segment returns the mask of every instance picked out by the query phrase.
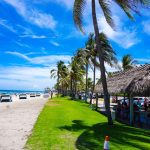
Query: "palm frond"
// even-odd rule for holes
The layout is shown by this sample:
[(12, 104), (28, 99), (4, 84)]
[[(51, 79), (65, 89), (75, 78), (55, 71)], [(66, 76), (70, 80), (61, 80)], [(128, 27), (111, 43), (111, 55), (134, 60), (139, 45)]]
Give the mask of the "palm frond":
[(134, 17), (130, 14), (133, 12), (137, 13), (138, 15), (139, 13), (139, 9), (140, 11), (141, 7), (149, 7), (150, 5), (150, 0), (114, 0), (124, 11), (129, 18), (133, 20), (134, 20)]
[(83, 19), (82, 21), (83, 17), (82, 19), (83, 15), (83, 12), (86, 4), (86, 0), (75, 0), (73, 8), (73, 17), (75, 25), (77, 26), (82, 33), (84, 33), (83, 26)]
[(110, 1), (103, 0), (99, 0), (99, 3), (104, 14), (106, 20), (109, 25), (114, 29), (115, 27), (115, 25), (112, 18), (112, 15), (110, 7)]
[(49, 72), (51, 73), (56, 72), (56, 69), (53, 69)]
[(100, 33), (100, 38), (99, 36), (101, 43), (101, 48), (103, 53), (103, 57), (104, 61), (108, 63), (111, 67), (115, 66), (118, 62), (117, 58), (116, 57), (115, 58), (116, 54), (111, 45), (107, 37), (104, 33)]

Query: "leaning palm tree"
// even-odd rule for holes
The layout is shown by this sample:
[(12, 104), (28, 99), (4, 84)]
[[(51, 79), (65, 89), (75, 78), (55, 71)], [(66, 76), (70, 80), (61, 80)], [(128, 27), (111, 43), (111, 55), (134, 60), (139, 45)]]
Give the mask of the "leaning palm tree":
[(87, 95), (89, 90), (88, 89), (88, 76), (89, 66), (93, 65), (91, 63), (94, 56), (93, 57), (94, 53), (94, 34), (92, 33), (90, 33), (87, 41), (85, 44), (85, 48), (83, 48), (81, 52), (82, 52), (82, 56), (84, 60), (85, 64), (85, 70), (86, 74), (85, 87), (86, 98), (85, 98), (87, 101)]
[[(111, 66), (112, 67), (118, 67), (118, 62), (116, 57), (115, 56), (116, 54), (111, 45), (108, 39), (107, 40), (107, 36), (103, 33), (100, 33), (99, 37), (101, 42), (101, 48), (103, 52), (104, 58), (104, 62)], [(97, 61), (98, 55), (97, 51), (95, 49), (95, 43), (94, 34), (90, 34), (88, 39), (86, 51), (89, 56), (89, 60), (90, 64), (94, 67), (92, 67), (93, 73), (93, 84), (92, 94), (93, 96), (93, 92), (95, 87), (95, 75), (96, 67), (97, 69), (100, 65), (101, 64)], [(90, 104), (92, 100), (91, 98), (90, 102)], [(107, 74), (107, 71), (106, 72)]]
[(135, 63), (137, 62), (132, 58), (132, 56), (128, 54), (126, 55), (124, 55), (122, 59), (122, 66), (123, 70), (127, 70), (133, 68)]
[[(97, 18), (96, 9), (96, 5), (95, 0), (91, 0), (92, 10), (92, 17), (94, 29), (96, 42), (96, 50), (98, 51), (100, 64), (101, 77), (103, 88), (105, 104), (107, 114), (108, 118), (108, 124), (113, 124), (112, 117), (111, 119), (110, 104), (110, 99), (107, 87), (106, 76), (105, 72), (104, 59), (104, 55), (101, 49), (101, 42), (99, 38), (99, 28)], [(114, 23), (112, 17), (110, 8), (112, 3), (110, 2), (115, 2), (117, 5), (121, 7), (121, 8), (127, 15), (130, 19), (133, 19), (133, 16), (130, 14), (133, 12), (138, 13), (137, 9), (138, 9), (140, 5), (145, 6), (149, 5), (149, 0), (106, 0), (98, 0), (100, 6), (107, 22), (113, 29), (114, 27)], [(74, 21), (78, 28), (83, 32), (84, 32), (82, 25), (83, 25), (83, 11), (85, 7), (87, 0), (75, 0), (74, 5), (73, 11), (73, 15)]]

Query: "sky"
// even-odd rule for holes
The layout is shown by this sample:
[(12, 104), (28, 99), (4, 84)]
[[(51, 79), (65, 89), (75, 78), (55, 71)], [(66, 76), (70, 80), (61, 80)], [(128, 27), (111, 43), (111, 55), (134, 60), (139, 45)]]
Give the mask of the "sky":
[[(91, 9), (90, 4), (91, 0), (87, 0), (87, 5), (85, 9), (85, 13), (83, 14), (84, 22), (84, 27), (86, 34), (84, 35), (76, 28), (73, 19), (72, 11), (74, 0), (4, 0), (0, 0), (0, 72), (0, 89), (11, 90), (42, 90), (46, 87), (53, 87), (56, 82), (56, 79), (50, 79), (50, 70), (56, 68), (57, 61), (61, 60), (68, 63), (78, 48), (84, 47), (89, 33), (94, 31), (91, 18)], [(112, 13), (115, 21), (116, 31), (112, 30), (110, 26), (106, 22), (104, 17), (97, 4), (97, 14), (100, 31), (104, 32), (110, 40), (111, 44), (115, 51), (120, 62), (123, 55), (127, 54), (131, 54), (134, 59), (138, 61), (139, 64), (150, 63), (150, 15), (149, 10), (141, 9), (141, 15), (134, 15), (135, 19), (134, 21), (129, 20), (122, 10), (112, 2)], [(107, 65), (106, 65), (107, 71), (115, 71)], [(92, 76), (92, 72), (90, 72), (88, 76)], [(96, 76), (99, 76), (98, 71)]]

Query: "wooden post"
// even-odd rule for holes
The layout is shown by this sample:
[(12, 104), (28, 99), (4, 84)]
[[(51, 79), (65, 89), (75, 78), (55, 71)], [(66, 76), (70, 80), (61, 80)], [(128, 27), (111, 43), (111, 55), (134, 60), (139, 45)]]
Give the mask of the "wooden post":
[(134, 119), (134, 112), (133, 103), (133, 99), (131, 95), (130, 94), (130, 99), (129, 97), (130, 103), (130, 125), (133, 125)]
[(98, 93), (96, 93), (96, 111), (98, 108)]

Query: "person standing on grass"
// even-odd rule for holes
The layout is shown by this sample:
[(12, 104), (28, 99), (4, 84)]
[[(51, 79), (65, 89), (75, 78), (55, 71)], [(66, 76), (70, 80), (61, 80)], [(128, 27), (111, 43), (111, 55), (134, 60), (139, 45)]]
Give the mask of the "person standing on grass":
[(51, 100), (53, 97), (53, 91), (51, 89)]

